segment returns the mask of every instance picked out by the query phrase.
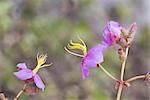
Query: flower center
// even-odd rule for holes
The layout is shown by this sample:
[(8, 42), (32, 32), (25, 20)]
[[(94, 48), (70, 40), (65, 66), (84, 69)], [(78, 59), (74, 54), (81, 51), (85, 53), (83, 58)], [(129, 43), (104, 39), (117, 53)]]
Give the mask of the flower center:
[(46, 67), (52, 65), (50, 64), (45, 64), (47, 57), (47, 55), (41, 54), (42, 55), (37, 54), (37, 66), (32, 70), (34, 71), (32, 71), (34, 75), (37, 73), (40, 68)]

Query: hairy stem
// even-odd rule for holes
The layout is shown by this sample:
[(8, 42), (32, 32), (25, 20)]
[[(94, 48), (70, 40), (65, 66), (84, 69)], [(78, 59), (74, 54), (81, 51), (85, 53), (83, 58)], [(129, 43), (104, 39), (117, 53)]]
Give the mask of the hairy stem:
[(14, 99), (15, 100), (17, 100), (24, 91), (27, 85), (28, 84), (24, 84), (23, 88), (22, 89), (17, 95)]
[[(124, 78), (125, 66), (128, 54), (129, 48), (126, 48), (125, 53), (125, 58), (122, 64), (121, 69), (121, 73), (120, 80), (123, 81), (124, 81)], [(118, 90), (117, 96), (116, 100), (120, 100), (123, 88), (123, 84), (120, 84)]]
[(102, 65), (98, 64), (97, 66), (102, 69), (103, 72), (105, 73), (111, 78), (116, 81), (119, 79), (116, 78), (107, 71)]

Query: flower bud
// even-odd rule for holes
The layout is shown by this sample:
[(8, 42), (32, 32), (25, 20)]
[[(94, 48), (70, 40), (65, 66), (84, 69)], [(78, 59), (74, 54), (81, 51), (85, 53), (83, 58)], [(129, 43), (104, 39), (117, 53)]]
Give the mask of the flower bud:
[(125, 59), (125, 53), (123, 49), (124, 48), (119, 48), (118, 51), (119, 59), (122, 61), (126, 60)]
[(128, 33), (128, 37), (126, 38), (128, 43), (131, 43), (133, 40), (135, 33), (137, 29), (137, 27), (136, 23), (132, 23), (134, 24), (131, 24), (128, 31), (130, 31)]
[(122, 28), (118, 22), (117, 22), (112, 21), (108, 22), (103, 31), (103, 42), (109, 46), (110, 46), (115, 43), (116, 43), (116, 41), (120, 38), (121, 34), (121, 28)]
[(33, 95), (41, 91), (40, 90), (40, 89), (35, 86), (34, 86), (30, 84), (30, 85), (25, 88), (24, 91), (25, 92), (31, 95)]
[(128, 44), (125, 38), (124, 37), (120, 37), (122, 38), (118, 39), (116, 43), (122, 47), (122, 48), (126, 48), (128, 45)]
[(131, 34), (135, 34), (136, 30), (137, 30), (137, 26), (136, 23), (134, 23), (130, 25), (129, 30), (129, 36)]
[(128, 37), (128, 33), (129, 33), (127, 29), (123, 28), (122, 27), (121, 31), (123, 38), (127, 38)]

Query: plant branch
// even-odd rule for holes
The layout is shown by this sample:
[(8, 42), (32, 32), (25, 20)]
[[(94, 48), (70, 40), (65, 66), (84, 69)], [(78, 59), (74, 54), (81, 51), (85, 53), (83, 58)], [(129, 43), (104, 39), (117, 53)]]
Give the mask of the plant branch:
[[(125, 50), (125, 58), (122, 64), (121, 70), (121, 74), (120, 79), (122, 81), (124, 81), (124, 77), (125, 67), (126, 62), (129, 50), (129, 48), (128, 46)], [(123, 88), (123, 84), (120, 84), (119, 87), (116, 100), (120, 100)]]
[(125, 59), (122, 64), (121, 71), (121, 78), (120, 76), (121, 81), (125, 80), (122, 78), (124, 78), (125, 66), (128, 54), (129, 48), (126, 48), (125, 53)]
[(127, 79), (126, 82), (131, 82), (139, 79), (143, 79), (146, 78), (146, 75), (140, 75), (138, 76), (137, 76)]
[(116, 100), (120, 100), (123, 88), (123, 86), (124, 85), (120, 84), (118, 90), (117, 96)]
[(24, 91), (27, 85), (28, 84), (24, 84), (23, 88), (22, 89), (17, 95), (14, 99), (15, 100), (17, 100)]
[(111, 75), (102, 65), (98, 64), (97, 66), (102, 69), (103, 72), (105, 73), (111, 78), (116, 81), (118, 80), (118, 79)]

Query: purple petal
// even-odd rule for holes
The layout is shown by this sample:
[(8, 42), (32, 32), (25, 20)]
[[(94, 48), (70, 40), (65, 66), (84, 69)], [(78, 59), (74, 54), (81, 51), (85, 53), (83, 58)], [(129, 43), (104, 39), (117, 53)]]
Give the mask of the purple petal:
[(22, 80), (26, 80), (32, 78), (33, 74), (31, 70), (29, 69), (23, 69), (17, 72), (14, 72), (15, 76), (19, 79)]
[(87, 78), (89, 75), (89, 70), (90, 69), (86, 68), (87, 67), (83, 65), (81, 69), (82, 69), (82, 78), (83, 80)]
[[(104, 42), (109, 45), (111, 45), (113, 42), (112, 38), (110, 37), (112, 37), (111, 34), (107, 33), (103, 34), (103, 42)], [(105, 31), (106, 31), (106, 30), (105, 29)]]
[(104, 50), (108, 47), (107, 46), (102, 44), (99, 44), (89, 50), (86, 56), (83, 58), (82, 63), (86, 65), (87, 67), (91, 68), (92, 67), (96, 67), (98, 63), (99, 64), (103, 62), (103, 54)]
[(89, 50), (86, 56), (83, 58), (82, 63), (82, 68), (81, 66), (82, 72), (82, 78), (84, 79), (88, 77), (89, 75), (89, 69), (92, 68), (96, 67), (98, 63), (99, 64), (103, 62), (103, 53), (107, 47), (108, 46), (103, 44), (99, 44)]
[(37, 87), (41, 89), (42, 89), (43, 92), (45, 87), (45, 86), (43, 82), (39, 76), (39, 75), (36, 74), (34, 77), (34, 81)]
[(110, 21), (110, 23), (109, 21), (105, 27), (104, 26), (103, 35), (103, 42), (108, 43), (106, 44), (111, 45), (115, 42), (116, 42), (117, 39), (120, 38), (121, 31), (121, 27), (119, 23), (118, 22)]
[(114, 21), (109, 21), (108, 23), (109, 25), (117, 28), (121, 27), (119, 23)]
[(27, 67), (25, 63), (20, 63), (16, 65), (18, 66), (17, 67), (22, 69), (26, 69)]
[(109, 27), (110, 25), (110, 30), (114, 35), (119, 36), (120, 36), (121, 32), (121, 27), (119, 23), (118, 22), (110, 21)]

